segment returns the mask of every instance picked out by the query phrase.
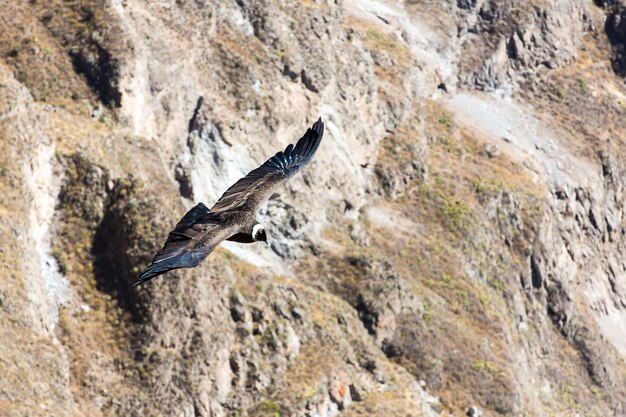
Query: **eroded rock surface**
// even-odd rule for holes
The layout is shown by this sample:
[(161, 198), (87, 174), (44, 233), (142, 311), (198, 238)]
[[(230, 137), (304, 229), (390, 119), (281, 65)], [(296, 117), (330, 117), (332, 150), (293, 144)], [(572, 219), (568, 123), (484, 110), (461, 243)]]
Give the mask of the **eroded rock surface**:
[[(0, 304), (0, 415), (21, 416), (311, 416), (559, 415), (620, 416), (626, 414), (626, 234), (624, 213), (626, 166), (621, 3), (565, 0), (335, 1), (54, 1), (9, 2), (0, 12), (0, 161), (2, 229)], [(210, 205), (232, 183), (299, 136), (320, 114), (326, 122), (326, 136), (312, 164), (273, 196), (258, 217), (269, 231), (270, 247), (226, 243), (197, 269), (172, 272), (134, 290), (128, 288), (187, 208), (200, 201)]]

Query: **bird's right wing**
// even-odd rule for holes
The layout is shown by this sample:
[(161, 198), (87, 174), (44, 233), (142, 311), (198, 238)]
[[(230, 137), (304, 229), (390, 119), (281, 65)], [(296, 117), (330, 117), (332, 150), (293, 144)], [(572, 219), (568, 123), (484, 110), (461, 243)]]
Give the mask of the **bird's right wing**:
[(229, 231), (224, 228), (204, 204), (199, 203), (185, 214), (168, 237), (163, 247), (154, 257), (151, 264), (138, 278), (133, 287), (141, 284), (172, 269), (195, 267), (206, 258), (219, 243), (227, 237)]
[(245, 204), (256, 209), (269, 198), (278, 187), (308, 164), (320, 145), (324, 131), (324, 124), (320, 117), (295, 145), (291, 144), (283, 151), (276, 154), (259, 167), (250, 172), (228, 189), (211, 209), (211, 213), (216, 213), (234, 210)]

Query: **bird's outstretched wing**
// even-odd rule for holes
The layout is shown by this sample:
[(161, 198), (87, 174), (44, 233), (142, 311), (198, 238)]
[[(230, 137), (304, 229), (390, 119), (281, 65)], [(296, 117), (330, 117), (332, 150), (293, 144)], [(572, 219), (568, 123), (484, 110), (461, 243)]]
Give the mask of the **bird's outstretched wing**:
[(141, 284), (161, 274), (173, 269), (194, 267), (204, 260), (221, 241), (228, 237), (229, 231), (220, 223), (218, 218), (210, 212), (204, 204), (199, 203), (185, 214), (168, 237), (163, 247), (154, 257), (151, 264), (138, 278), (133, 287)]
[(309, 163), (320, 144), (324, 131), (324, 125), (320, 117), (295, 145), (289, 145), (283, 152), (279, 152), (228, 189), (210, 210), (204, 204), (200, 203), (190, 210), (180, 221), (169, 235), (161, 251), (156, 254), (151, 264), (139, 277), (134, 287), (172, 269), (195, 267), (207, 257), (220, 242), (238, 232), (239, 225), (224, 224), (222, 215), (229, 211), (243, 210), (256, 212), (261, 204), (267, 200), (277, 188)]
[(259, 167), (249, 173), (228, 189), (211, 209), (212, 213), (224, 212), (239, 208), (245, 204), (248, 208), (256, 211), (274, 192), (278, 187), (303, 168), (312, 158), (319, 146), (324, 132), (324, 124), (321, 118), (313, 124), (295, 146), (291, 144), (283, 151), (276, 154)]

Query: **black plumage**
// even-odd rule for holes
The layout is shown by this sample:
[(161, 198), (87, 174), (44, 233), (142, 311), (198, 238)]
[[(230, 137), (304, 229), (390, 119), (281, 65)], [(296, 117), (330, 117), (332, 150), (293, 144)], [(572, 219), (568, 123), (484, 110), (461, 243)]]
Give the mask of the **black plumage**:
[(194, 267), (201, 263), (222, 240), (231, 240), (244, 243), (251, 243), (255, 241), (267, 241), (265, 230), (256, 220), (256, 214), (263, 203), (273, 194), (276, 189), (308, 164), (320, 145), (324, 130), (324, 124), (320, 117), (295, 145), (291, 144), (283, 151), (277, 153), (237, 182), (226, 191), (210, 210), (202, 203), (197, 204), (183, 217), (169, 234), (164, 246), (155, 256), (151, 264), (132, 286), (136, 286), (172, 269)]

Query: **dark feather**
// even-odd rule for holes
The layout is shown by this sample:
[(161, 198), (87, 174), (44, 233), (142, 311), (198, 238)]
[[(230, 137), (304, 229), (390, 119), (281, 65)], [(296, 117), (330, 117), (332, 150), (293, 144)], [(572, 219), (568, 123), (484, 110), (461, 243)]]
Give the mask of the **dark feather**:
[(173, 231), (169, 233), (168, 238), (163, 247), (154, 257), (150, 266), (139, 276), (138, 281), (133, 284), (133, 287), (149, 280), (172, 269), (196, 267), (213, 249), (199, 244), (199, 237), (206, 235), (209, 230), (219, 226), (216, 218), (203, 203), (199, 203), (185, 214), (178, 223)]
[(177, 224), (172, 232), (181, 232), (191, 227), (195, 224), (200, 223), (208, 223), (215, 217), (204, 204), (200, 202), (186, 213), (182, 218)]
[(298, 172), (309, 162), (319, 147), (324, 131), (324, 124), (320, 117), (295, 145), (291, 144), (287, 146), (285, 150), (277, 153), (263, 164), (238, 181), (225, 192), (215, 205), (211, 208), (211, 212), (217, 212), (225, 210), (231, 210), (247, 203), (257, 207), (268, 199), (276, 188)]
[(191, 252), (186, 252), (183, 250), (178, 251), (175, 255), (158, 263), (153, 263), (141, 274), (136, 282), (131, 286), (135, 287), (157, 276), (174, 269), (185, 268), (191, 268), (200, 264), (209, 254), (204, 248), (199, 248)]
[[(200, 203), (186, 213), (170, 233), (162, 249), (155, 256), (150, 266), (139, 276), (136, 286), (172, 269), (194, 267), (201, 263), (222, 240), (229, 238), (246, 242), (255, 240), (248, 237), (250, 232), (246, 227), (252, 227), (259, 206), (271, 196), (275, 189), (300, 170), (309, 162), (319, 147), (324, 131), (324, 125), (320, 117), (295, 145), (289, 144), (283, 152), (279, 152), (228, 189), (210, 210), (204, 204)], [(244, 241), (240, 236), (246, 235)], [(233, 218), (240, 219), (233, 222)]]

